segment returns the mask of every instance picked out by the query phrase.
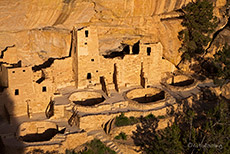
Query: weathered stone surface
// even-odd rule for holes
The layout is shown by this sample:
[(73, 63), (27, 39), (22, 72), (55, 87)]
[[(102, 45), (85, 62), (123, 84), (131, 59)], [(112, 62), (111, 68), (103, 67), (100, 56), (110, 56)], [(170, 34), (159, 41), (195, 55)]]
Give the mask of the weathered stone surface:
[[(70, 44), (70, 31), (74, 25), (78, 28), (88, 25), (93, 24), (98, 26), (99, 38), (99, 44), (100, 52), (103, 54), (113, 49), (122, 51), (123, 50), (119, 48), (122, 43), (133, 38), (138, 39), (147, 37), (154, 42), (159, 41), (161, 42), (164, 48), (164, 57), (174, 64), (178, 63), (180, 59), (180, 55), (177, 50), (180, 46), (180, 42), (177, 38), (178, 33), (182, 28), (178, 19), (170, 20), (160, 20), (162, 16), (173, 17), (175, 13), (172, 12), (181, 8), (192, 0), (118, 0), (109, 1), (105, 0), (42, 0), (38, 1), (34, 0), (26, 0), (22, 1), (10, 0), (2, 0), (0, 3), (1, 10), (0, 19), (0, 50), (4, 50), (7, 46), (11, 46), (15, 44), (14, 50), (11, 55), (16, 53), (17, 57), (8, 58), (4, 61), (14, 62), (20, 59), (24, 61), (28, 65), (32, 63), (40, 63), (43, 61), (47, 60), (47, 57), (62, 57), (66, 55)], [(226, 4), (226, 0), (216, 0), (215, 6), (215, 14), (221, 21), (219, 28), (226, 24), (226, 16), (224, 16), (224, 10)], [(41, 30), (47, 27), (56, 27), (51, 30)], [(61, 30), (66, 28), (66, 31)]]
[[(161, 40), (164, 47), (166, 58), (168, 54), (174, 53), (172, 54), (176, 56), (168, 56), (168, 59), (173, 61), (178, 61), (177, 49), (179, 46), (179, 42), (173, 41), (177, 34), (177, 26), (180, 22), (175, 25), (171, 22), (160, 22), (160, 20), (156, 15), (169, 12), (180, 8), (190, 1), (183, 0), (179, 1), (171, 0), (158, 1), (148, 0), (143, 1), (139, 0), (123, 0), (119, 1), (115, 0), (111, 1), (99, 0), (91, 1), (75, 0), (61, 1), (63, 0), (53, 1), (44, 0), (38, 1), (32, 0), (27, 0), (19, 2), (15, 0), (2, 0), (0, 3), (1, 8), (0, 21), (0, 49), (3, 50), (8, 46), (15, 45), (12, 51), (9, 52), (10, 55), (16, 55), (11, 58), (5, 58), (4, 61), (15, 62), (22, 59), (26, 65), (36, 64), (41, 63), (49, 57), (62, 57), (66, 55), (68, 51), (70, 43), (70, 35), (69, 31), (75, 26), (80, 27), (91, 24), (95, 24), (99, 26), (99, 33), (100, 52), (104, 53), (110, 49), (119, 49), (120, 43), (129, 40), (133, 37), (137, 38), (141, 36), (141, 38), (148, 36), (153, 41)], [(48, 29), (44, 27), (57, 27)]]
[(22, 60), (22, 64), (25, 65), (37, 65), (42, 63), (51, 57), (55, 58), (56, 57), (64, 57), (69, 55), (70, 46), (71, 40), (71, 36), (69, 31), (53, 29), (37, 29), (33, 30), (28, 30), (16, 32), (4, 32), (0, 33), (0, 50), (4, 50), (5, 47), (14, 45), (14, 47), (9, 47), (4, 53), (3, 57), (3, 61), (10, 63), (16, 63), (20, 60)]
[(213, 57), (213, 55), (217, 52), (222, 49), (222, 47), (226, 44), (230, 45), (230, 27), (227, 27), (221, 31), (216, 37), (213, 41), (213, 42), (209, 49), (208, 48), (209, 53), (205, 56)]

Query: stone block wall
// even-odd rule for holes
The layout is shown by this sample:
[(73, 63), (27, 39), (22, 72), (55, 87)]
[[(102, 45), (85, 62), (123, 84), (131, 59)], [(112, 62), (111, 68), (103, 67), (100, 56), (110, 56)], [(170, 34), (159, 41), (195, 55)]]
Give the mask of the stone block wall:
[[(97, 27), (88, 27), (82, 29), (75, 32), (76, 42), (75, 47), (76, 53), (72, 52), (74, 57), (73, 62), (73, 70), (75, 70), (75, 78), (76, 84), (78, 88), (92, 87), (95, 85), (100, 83), (100, 77), (104, 77), (108, 84), (117, 84), (118, 88), (126, 86), (135, 86), (141, 84), (141, 73), (143, 70), (143, 77), (145, 78), (148, 85), (152, 85), (158, 83), (165, 74), (163, 73), (172, 71), (174, 68), (173, 64), (168, 63), (162, 58), (163, 54), (163, 48), (161, 43), (140, 41), (139, 45), (139, 54), (138, 52), (134, 54), (131, 51), (131, 54), (127, 54), (123, 57), (107, 58), (101, 55), (99, 55), (98, 42)], [(161, 70), (163, 66), (164, 70)], [(138, 50), (137, 48), (133, 50)], [(75, 39), (72, 40), (75, 41)]]

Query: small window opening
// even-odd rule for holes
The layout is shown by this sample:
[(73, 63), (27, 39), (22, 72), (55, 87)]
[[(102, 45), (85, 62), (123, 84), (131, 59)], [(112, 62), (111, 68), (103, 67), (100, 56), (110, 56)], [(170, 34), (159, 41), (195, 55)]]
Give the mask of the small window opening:
[(15, 73), (15, 71), (12, 71), (12, 73)]
[(98, 70), (95, 71), (98, 72)]
[(88, 30), (85, 30), (85, 37), (88, 37), (89, 33)]
[(87, 75), (87, 79), (91, 79), (92, 78), (91, 73), (88, 73)]
[(92, 62), (94, 62), (94, 59), (91, 59)]
[(162, 59), (165, 59), (163, 56)]
[(42, 86), (42, 92), (46, 92), (47, 90), (48, 89), (44, 86), (43, 88)]
[(19, 95), (19, 89), (15, 89), (15, 95)]
[(83, 43), (86, 45), (87, 45), (87, 42)]
[(25, 72), (25, 70), (22, 71)]
[(151, 53), (151, 47), (147, 47), (147, 55), (149, 56)]

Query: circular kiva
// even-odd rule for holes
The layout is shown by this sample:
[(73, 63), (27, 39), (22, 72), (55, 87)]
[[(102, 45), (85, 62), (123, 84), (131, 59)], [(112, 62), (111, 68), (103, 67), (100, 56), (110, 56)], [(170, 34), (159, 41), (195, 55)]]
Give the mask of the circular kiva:
[(197, 81), (191, 77), (187, 75), (178, 74), (180, 75), (175, 75), (169, 76), (169, 77), (165, 79), (164, 83), (168, 89), (175, 91), (181, 91), (190, 90), (190, 89), (195, 87), (197, 83)]
[(139, 89), (134, 89), (127, 92), (125, 96), (126, 98), (127, 99), (132, 101), (137, 102), (141, 104), (145, 104), (154, 103), (164, 100), (166, 98), (165, 91), (162, 90), (158, 88), (137, 88)]
[(101, 93), (92, 91), (77, 91), (79, 92), (74, 92), (69, 98), (70, 101), (77, 105), (84, 106), (93, 106), (101, 103), (105, 101), (105, 99)]
[(39, 121), (36, 121), (32, 122), (25, 122), (20, 125), (17, 132), (17, 138), (22, 141), (25, 142), (37, 142), (50, 141), (58, 132), (57, 126), (55, 123), (49, 122)]

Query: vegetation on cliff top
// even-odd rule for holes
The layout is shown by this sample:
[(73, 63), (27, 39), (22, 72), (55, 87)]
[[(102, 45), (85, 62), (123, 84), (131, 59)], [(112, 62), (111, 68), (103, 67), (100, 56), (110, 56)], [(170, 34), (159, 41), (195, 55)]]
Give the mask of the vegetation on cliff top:
[(208, 1), (209, 0), (198, 0), (195, 2), (191, 2), (185, 7), (181, 10), (184, 12), (184, 17), (182, 23), (182, 25), (186, 28), (179, 32), (178, 38), (182, 41), (182, 45), (179, 51), (183, 53), (182, 55), (182, 59), (185, 60), (191, 60), (191, 58), (196, 58), (201, 55), (205, 53), (205, 48), (211, 40), (210, 36), (214, 31), (217, 26), (217, 21), (216, 17), (213, 16), (213, 3)]

